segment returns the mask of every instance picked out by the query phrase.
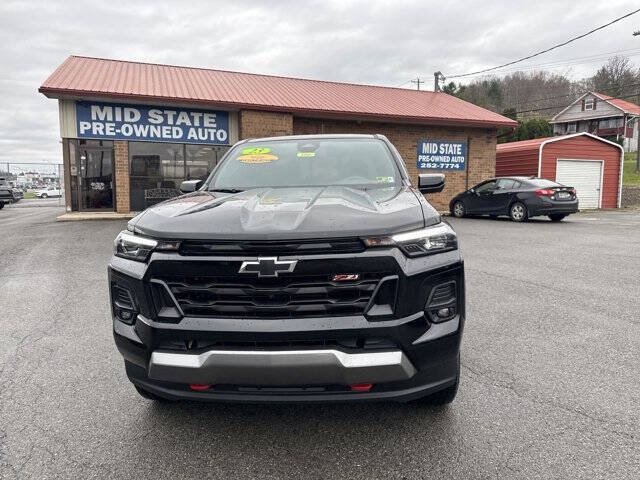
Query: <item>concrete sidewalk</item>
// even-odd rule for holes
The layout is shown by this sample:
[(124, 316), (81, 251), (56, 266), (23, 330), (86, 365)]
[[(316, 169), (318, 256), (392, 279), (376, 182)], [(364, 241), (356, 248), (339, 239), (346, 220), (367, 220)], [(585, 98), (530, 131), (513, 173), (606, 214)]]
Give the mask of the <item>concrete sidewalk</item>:
[(124, 213), (108, 212), (68, 212), (61, 215), (56, 218), (57, 221), (73, 221), (96, 220), (107, 220), (126, 219), (130, 219), (136, 216), (137, 212)]

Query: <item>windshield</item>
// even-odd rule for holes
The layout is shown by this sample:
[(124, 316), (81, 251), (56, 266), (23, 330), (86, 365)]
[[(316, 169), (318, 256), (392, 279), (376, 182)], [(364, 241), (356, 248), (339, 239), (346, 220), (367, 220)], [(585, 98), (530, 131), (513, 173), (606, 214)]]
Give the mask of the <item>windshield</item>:
[(292, 140), (275, 140), (242, 144), (232, 150), (222, 164), (217, 168), (209, 185), (209, 190), (243, 190), (262, 187), (344, 186), (361, 187), (390, 187), (400, 183), (400, 174), (388, 148), (382, 140), (365, 138), (359, 139), (344, 139), (328, 138), (326, 139)]

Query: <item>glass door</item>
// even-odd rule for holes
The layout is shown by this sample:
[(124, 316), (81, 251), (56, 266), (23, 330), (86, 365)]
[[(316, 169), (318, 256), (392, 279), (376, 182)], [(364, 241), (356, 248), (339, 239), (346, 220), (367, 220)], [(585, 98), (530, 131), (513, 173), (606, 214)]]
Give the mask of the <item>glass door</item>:
[(80, 170), (78, 173), (78, 203), (80, 211), (95, 210), (114, 210), (114, 157), (112, 148), (87, 148), (80, 145), (79, 152), (79, 160)]

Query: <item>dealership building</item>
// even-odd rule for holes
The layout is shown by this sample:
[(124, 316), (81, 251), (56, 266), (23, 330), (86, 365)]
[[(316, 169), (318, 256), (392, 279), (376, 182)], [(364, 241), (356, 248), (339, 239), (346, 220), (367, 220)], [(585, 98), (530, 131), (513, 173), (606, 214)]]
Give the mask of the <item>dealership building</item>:
[(139, 211), (162, 200), (178, 195), (180, 181), (205, 178), (234, 143), (245, 138), (299, 134), (369, 133), (386, 135), (401, 154), (414, 183), (419, 173), (446, 173), (446, 186), (443, 192), (429, 196), (429, 201), (440, 210), (448, 210), (448, 200), (457, 193), (495, 174), (497, 127), (516, 127), (515, 121), (443, 93), (373, 86), (94, 58), (71, 56), (51, 74), (38, 90), (47, 97), (58, 100), (65, 180), (65, 200), (67, 211), (87, 211), (127, 213)]

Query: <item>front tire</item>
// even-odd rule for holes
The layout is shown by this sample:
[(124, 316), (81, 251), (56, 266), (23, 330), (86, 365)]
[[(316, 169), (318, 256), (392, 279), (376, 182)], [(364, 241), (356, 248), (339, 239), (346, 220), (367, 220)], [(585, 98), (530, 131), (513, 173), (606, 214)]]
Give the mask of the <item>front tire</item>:
[(459, 201), (456, 201), (453, 205), (453, 216), (457, 218), (462, 218), (466, 215), (466, 211), (463, 203)]
[(552, 214), (548, 216), (552, 222), (558, 222), (562, 221), (565, 217), (567, 215), (557, 214)]
[(40, 197), (40, 198), (45, 199), (47, 198), (47, 194), (45, 193), (43, 193)]
[(4, 202), (0, 202), (0, 211), (3, 207), (4, 209)]
[(516, 202), (511, 205), (509, 212), (509, 215), (512, 221), (517, 222), (523, 222), (527, 220), (528, 216), (528, 211), (526, 207), (522, 202)]

